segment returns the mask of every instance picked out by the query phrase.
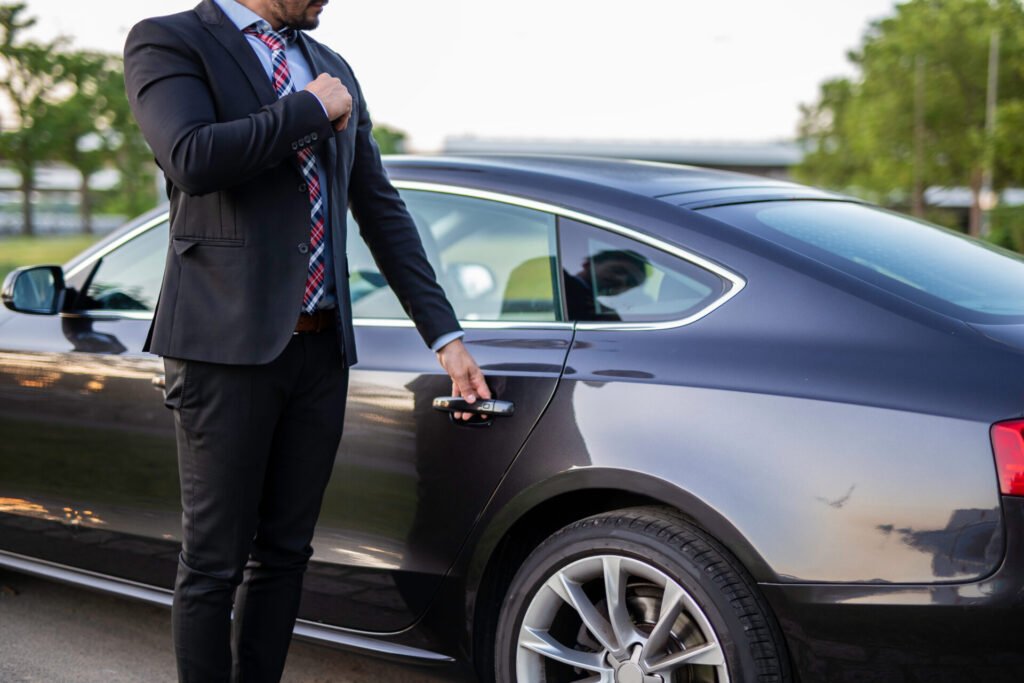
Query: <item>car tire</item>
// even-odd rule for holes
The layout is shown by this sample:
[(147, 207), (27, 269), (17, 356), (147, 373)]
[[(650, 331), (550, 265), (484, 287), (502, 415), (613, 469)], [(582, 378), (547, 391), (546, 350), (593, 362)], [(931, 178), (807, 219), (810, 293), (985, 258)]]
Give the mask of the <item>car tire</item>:
[(567, 681), (662, 683), (682, 681), (781, 682), (791, 680), (780, 630), (747, 572), (720, 543), (670, 509), (645, 506), (596, 515), (564, 527), (543, 541), (527, 558), (513, 578), (500, 609), (495, 642), (495, 672), (498, 683), (560, 683)]

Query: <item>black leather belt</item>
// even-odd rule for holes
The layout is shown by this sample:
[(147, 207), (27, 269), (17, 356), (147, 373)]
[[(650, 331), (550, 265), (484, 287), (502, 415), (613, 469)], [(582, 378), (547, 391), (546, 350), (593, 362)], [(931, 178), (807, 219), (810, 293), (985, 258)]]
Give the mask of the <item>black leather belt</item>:
[(310, 334), (317, 333), (334, 328), (336, 321), (336, 309), (333, 308), (329, 309), (318, 309), (314, 313), (310, 314), (304, 312), (300, 314), (293, 334)]

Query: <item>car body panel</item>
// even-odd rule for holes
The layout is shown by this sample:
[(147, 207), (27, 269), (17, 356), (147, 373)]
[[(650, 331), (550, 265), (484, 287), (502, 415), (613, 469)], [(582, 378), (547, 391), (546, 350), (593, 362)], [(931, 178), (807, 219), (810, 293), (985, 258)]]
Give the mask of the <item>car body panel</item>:
[(995, 683), (1016, 683), (1024, 678), (1024, 552), (1024, 498), (1003, 497), (1002, 506), (1007, 532), (1006, 556), (992, 576), (971, 583), (889, 586), (878, 585), (762, 584), (761, 589), (778, 618), (801, 680), (857, 680), (906, 681), (910, 683), (953, 680), (979, 680)]
[(464, 341), (486, 374), (495, 397), (515, 402), (514, 416), (493, 419), (489, 427), (459, 425), (430, 406), (435, 397), (451, 395), (451, 382), (412, 327), (377, 327), (365, 324), (356, 327), (361, 362), (351, 370), (345, 429), (313, 543), (315, 564), (325, 572), (306, 585), (303, 617), (365, 631), (398, 631), (408, 626), (429, 606), (441, 581), (454, 562), (470, 529), (553, 393), (571, 340), (572, 329), (498, 330), (469, 329)]

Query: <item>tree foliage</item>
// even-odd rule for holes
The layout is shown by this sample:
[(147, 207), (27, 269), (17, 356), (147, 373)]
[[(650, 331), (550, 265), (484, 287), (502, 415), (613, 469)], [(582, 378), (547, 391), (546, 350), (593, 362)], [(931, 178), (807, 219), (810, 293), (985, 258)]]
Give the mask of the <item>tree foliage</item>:
[[(923, 213), (925, 188), (936, 186), (967, 186), (973, 191), (972, 232), (977, 233), (980, 216), (980, 198), (984, 169), (990, 160), (996, 189), (1024, 181), (1024, 164), (1021, 153), (1024, 136), (1024, 11), (1019, 0), (912, 0), (897, 6), (893, 15), (872, 23), (859, 48), (848, 55), (857, 72), (853, 78), (837, 78), (822, 84), (817, 102), (802, 107), (799, 133), (808, 153), (796, 172), (803, 180), (838, 188), (891, 204), (910, 204), (916, 214)], [(986, 100), (991, 42), (996, 33), (999, 47), (997, 128), (994, 136), (986, 132)]]
[(124, 91), (123, 65), (119, 56), (95, 52), (70, 50), (68, 39), (61, 37), (47, 43), (23, 39), (24, 32), (36, 24), (35, 18), (25, 17), (25, 3), (0, 5), (0, 93), (8, 104), (14, 119), (5, 121), (0, 136), (0, 158), (10, 163), (22, 177), (23, 233), (33, 233), (32, 201), (36, 185), (37, 168), (41, 162), (64, 161), (77, 169), (81, 176), (80, 186), (82, 221), (86, 231), (91, 225), (92, 196), (89, 187), (90, 178), (103, 168), (112, 167), (120, 171), (122, 192), (127, 198), (127, 208), (136, 213), (155, 203), (152, 156), (130, 112)]
[(59, 49), (61, 40), (44, 43), (20, 40), (21, 33), (35, 24), (34, 19), (24, 17), (25, 4), (0, 5), (0, 66), (4, 70), (0, 82), (0, 92), (5, 96), (16, 119), (0, 133), (0, 157), (10, 162), (21, 176), (23, 199), (23, 232), (30, 235), (33, 230), (32, 197), (35, 190), (36, 169), (40, 160), (48, 158), (53, 146), (53, 131), (37, 124), (45, 119), (63, 75), (63, 66), (51, 57)]
[[(6, 100), (13, 118), (3, 121), (0, 130), (0, 159), (11, 164), (21, 177), (24, 234), (33, 234), (33, 202), (39, 163), (62, 160), (80, 173), (81, 220), (84, 230), (89, 232), (95, 199), (90, 188), (90, 179), (102, 169), (115, 168), (120, 172), (120, 186), (113, 197), (102, 197), (107, 209), (134, 215), (152, 207), (156, 201), (153, 156), (131, 113), (125, 93), (123, 62), (119, 55), (71, 49), (66, 37), (43, 43), (26, 39), (24, 32), (35, 25), (36, 19), (26, 16), (26, 3), (0, 4), (0, 97)], [(384, 153), (401, 152), (405, 133), (386, 126), (376, 126), (373, 133)]]
[(382, 154), (396, 154), (404, 151), (404, 145), (406, 138), (406, 134), (402, 131), (386, 125), (374, 125), (372, 132), (375, 140)]

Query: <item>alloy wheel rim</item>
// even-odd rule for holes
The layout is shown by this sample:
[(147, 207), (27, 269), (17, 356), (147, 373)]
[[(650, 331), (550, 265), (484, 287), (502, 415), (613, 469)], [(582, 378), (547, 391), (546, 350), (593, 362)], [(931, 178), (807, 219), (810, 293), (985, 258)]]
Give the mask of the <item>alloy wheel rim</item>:
[(593, 683), (728, 683), (729, 675), (721, 643), (703, 609), (677, 581), (647, 562), (627, 556), (603, 554), (577, 560), (555, 571), (533, 594), (519, 631), (516, 652), (516, 679), (522, 683), (559, 683), (570, 681)]

